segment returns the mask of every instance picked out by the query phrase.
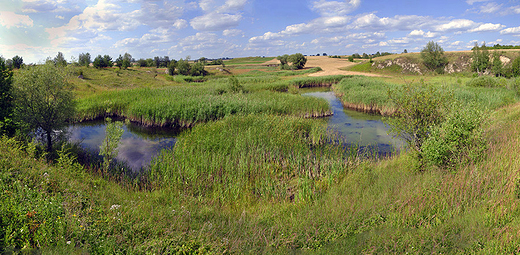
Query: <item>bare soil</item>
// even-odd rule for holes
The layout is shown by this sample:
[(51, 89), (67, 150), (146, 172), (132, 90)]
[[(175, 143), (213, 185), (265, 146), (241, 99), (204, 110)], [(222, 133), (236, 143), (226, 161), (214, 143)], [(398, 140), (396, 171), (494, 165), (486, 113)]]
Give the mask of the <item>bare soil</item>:
[[(314, 77), (318, 76), (337, 75), (360, 75), (376, 77), (384, 77), (381, 75), (375, 74), (362, 72), (348, 71), (341, 70), (339, 69), (355, 65), (358, 63), (348, 61), (347, 59), (330, 58), (327, 56), (308, 56), (307, 59), (306, 68), (320, 67), (324, 71), (322, 71), (308, 75)], [(276, 58), (272, 60), (264, 63), (263, 65), (274, 64), (279, 64), (279, 62)]]

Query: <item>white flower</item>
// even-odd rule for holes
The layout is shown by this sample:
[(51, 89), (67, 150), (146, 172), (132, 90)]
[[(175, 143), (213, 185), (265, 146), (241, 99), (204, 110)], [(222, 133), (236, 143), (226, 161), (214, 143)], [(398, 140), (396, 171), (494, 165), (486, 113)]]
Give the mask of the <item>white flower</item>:
[(122, 205), (113, 204), (110, 208), (110, 210), (116, 210), (120, 208), (121, 206)]

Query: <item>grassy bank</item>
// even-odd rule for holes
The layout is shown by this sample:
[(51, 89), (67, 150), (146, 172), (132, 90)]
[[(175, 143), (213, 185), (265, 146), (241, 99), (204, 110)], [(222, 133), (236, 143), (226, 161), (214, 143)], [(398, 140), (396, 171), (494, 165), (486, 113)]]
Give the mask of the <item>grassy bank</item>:
[[(403, 84), (388, 82), (382, 79), (377, 79), (359, 76), (355, 76), (350, 78), (346, 78), (337, 84), (333, 86), (333, 90), (340, 99), (345, 107), (362, 112), (380, 114), (386, 116), (395, 113), (395, 107), (389, 97), (388, 91), (395, 90)], [(441, 93), (452, 93), (454, 99), (466, 105), (475, 105), (484, 110), (493, 110), (513, 103), (518, 100), (518, 79), (503, 80), (489, 77), (492, 81), (497, 80), (494, 84), (498, 84), (498, 86), (486, 83), (481, 86), (472, 86), (474, 79), (468, 79), (465, 84), (459, 83), (434, 83)]]
[[(172, 153), (164, 153), (153, 167), (163, 177), (145, 191), (129, 183), (118, 183), (87, 172), (83, 167), (73, 163), (64, 154), (56, 166), (31, 158), (31, 149), (4, 138), (0, 139), (0, 169), (2, 236), (4, 250), (37, 247), (43, 252), (74, 253), (174, 253), (178, 252), (287, 253), (296, 251), (318, 253), (482, 253), (513, 253), (520, 245), (518, 218), (520, 214), (518, 184), (520, 138), (520, 104), (497, 110), (486, 128), (489, 143), (486, 160), (476, 165), (459, 165), (451, 171), (429, 170), (418, 172), (414, 170), (415, 160), (407, 154), (379, 162), (340, 161), (334, 145), (320, 142), (326, 137), (319, 124), (312, 121), (281, 117), (237, 116), (199, 126), (183, 136)], [(181, 152), (192, 156), (182, 157)]]

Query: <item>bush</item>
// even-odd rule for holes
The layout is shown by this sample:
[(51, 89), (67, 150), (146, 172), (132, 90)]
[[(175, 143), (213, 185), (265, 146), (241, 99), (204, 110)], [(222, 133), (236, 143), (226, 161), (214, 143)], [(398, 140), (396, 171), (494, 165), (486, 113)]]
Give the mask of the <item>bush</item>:
[(422, 49), (421, 53), (421, 57), (423, 60), (424, 65), (429, 69), (433, 71), (434, 70), (438, 73), (442, 73), (444, 69), (444, 66), (448, 63), (447, 59), (444, 55), (444, 51), (441, 46), (440, 46), (436, 43), (432, 41), (431, 41), (427, 43), (427, 45)]
[(520, 75), (520, 57), (518, 57), (512, 62), (511, 67), (511, 75), (514, 77), (519, 77)]
[(443, 93), (431, 85), (422, 83), (417, 85), (413, 84), (409, 84), (394, 90), (389, 90), (389, 97), (396, 106), (396, 112), (394, 116), (385, 120), (390, 126), (390, 132), (404, 139), (412, 149), (420, 152), (424, 141), (428, 138), (432, 127), (443, 122), (446, 109), (452, 93)]
[(497, 87), (500, 85), (499, 84), (495, 78), (490, 76), (480, 76), (469, 80), (466, 84), (467, 86), (472, 87), (491, 87), (489, 88)]
[(428, 164), (443, 168), (452, 169), (458, 164), (462, 164), (470, 162), (476, 162), (481, 160), (485, 154), (486, 144), (481, 127), (482, 119), (483, 114), (473, 108), (460, 106), (447, 117), (446, 121), (434, 128), (431, 133), (422, 146), (422, 157)]

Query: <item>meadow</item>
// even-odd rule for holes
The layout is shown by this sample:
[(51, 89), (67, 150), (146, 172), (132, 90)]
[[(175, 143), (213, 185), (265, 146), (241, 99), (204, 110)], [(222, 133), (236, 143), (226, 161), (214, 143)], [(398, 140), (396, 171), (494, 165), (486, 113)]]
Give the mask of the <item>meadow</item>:
[(68, 146), (63, 146), (55, 163), (46, 162), (32, 143), (25, 144), (6, 137), (0, 138), (0, 246), (3, 252), (40, 252), (46, 254), (198, 254), (264, 254), (309, 253), (313, 254), (438, 253), (461, 253), (492, 254), (515, 253), (520, 246), (520, 184), (518, 180), (520, 137), (519, 79), (473, 80), (481, 78), (431, 75), (423, 77), (441, 93), (451, 95), (450, 100), (460, 108), (485, 112), (485, 117), (479, 125), (485, 138), (484, 155), (481, 160), (457, 162), (449, 168), (421, 165), (415, 154), (409, 150), (386, 158), (377, 158), (359, 154), (357, 148), (346, 146), (346, 141), (327, 128), (326, 121), (320, 117), (330, 114), (327, 101), (299, 95), (298, 90), (305, 87), (330, 86), (348, 108), (388, 115), (395, 111), (395, 106), (389, 95), (410, 83), (403, 79), (347, 76), (305, 77), (312, 69), (300, 71), (280, 71), (261, 68), (245, 72), (240, 68), (234, 76), (216, 73), (201, 82), (188, 82), (182, 77), (171, 78), (155, 69), (97, 70), (82, 68), (85, 79), (71, 78), (76, 87), (77, 121), (116, 115), (146, 125), (185, 127), (173, 149), (163, 151), (153, 160), (148, 169), (136, 178), (126, 178), (77, 162), (75, 150)]

